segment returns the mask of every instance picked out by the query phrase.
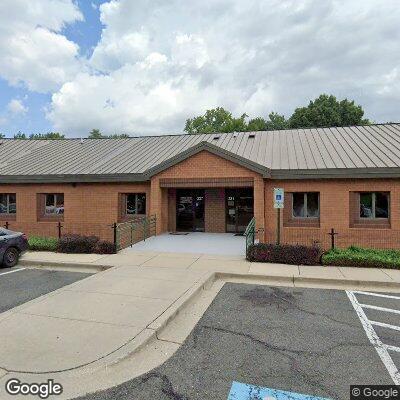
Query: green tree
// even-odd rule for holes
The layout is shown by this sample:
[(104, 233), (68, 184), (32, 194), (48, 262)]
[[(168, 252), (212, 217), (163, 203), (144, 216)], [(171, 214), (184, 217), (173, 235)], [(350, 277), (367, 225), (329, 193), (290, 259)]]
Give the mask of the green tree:
[(100, 130), (98, 129), (92, 129), (89, 134), (88, 138), (94, 139), (98, 139), (106, 137), (100, 132)]
[(274, 112), (269, 113), (269, 119), (266, 123), (266, 129), (264, 130), (276, 130), (287, 129), (289, 125), (287, 120), (286, 120), (284, 116)]
[(256, 117), (258, 118), (250, 119), (247, 125), (247, 130), (250, 131), (262, 131), (267, 130), (267, 122), (264, 118), (260, 117)]
[(23, 140), (27, 139), (27, 138), (26, 134), (21, 132), (20, 130), (18, 133), (14, 135), (14, 139), (19, 139)]
[(113, 134), (106, 137), (109, 137), (107, 138), (114, 139), (121, 139), (128, 138), (131, 136), (127, 134)]
[(64, 139), (65, 137), (65, 135), (58, 132), (48, 132), (45, 134), (40, 134), (42, 133), (35, 134), (31, 134), (29, 137), (29, 139), (37, 140), (52, 139)]
[(289, 120), (290, 128), (324, 127), (342, 126), (351, 125), (364, 125), (370, 123), (368, 119), (363, 119), (364, 112), (361, 106), (355, 104), (354, 101), (350, 101), (346, 99), (339, 101), (332, 95), (323, 94), (313, 101), (310, 101), (309, 105), (306, 107), (297, 108)]
[(246, 119), (247, 115), (245, 114), (237, 118), (233, 117), (230, 112), (221, 107), (214, 108), (216, 109), (207, 110), (204, 115), (188, 119), (187, 118), (186, 124), (184, 129), (187, 133), (194, 134), (221, 132), (233, 132), (246, 131), (247, 129)]
[(0, 139), (4, 139), (5, 138), (5, 134), (1, 133), (0, 134)]

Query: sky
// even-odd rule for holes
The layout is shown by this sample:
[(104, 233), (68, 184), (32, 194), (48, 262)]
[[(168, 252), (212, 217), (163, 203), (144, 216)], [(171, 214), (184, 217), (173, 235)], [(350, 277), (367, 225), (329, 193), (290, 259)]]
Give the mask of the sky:
[(0, 132), (10, 137), (19, 131), (29, 134), (57, 131), (69, 137), (84, 137), (94, 127), (106, 134), (123, 133), (134, 135), (182, 133), (187, 118), (202, 114), (208, 109), (221, 106), (229, 110), (236, 116), (246, 113), (250, 117), (267, 117), (272, 110), (289, 117), (296, 107), (303, 106), (323, 92), (350, 99), (363, 106), (366, 117), (376, 122), (400, 122), (400, 13), (399, 0), (267, 0), (96, 0), (0, 0)]

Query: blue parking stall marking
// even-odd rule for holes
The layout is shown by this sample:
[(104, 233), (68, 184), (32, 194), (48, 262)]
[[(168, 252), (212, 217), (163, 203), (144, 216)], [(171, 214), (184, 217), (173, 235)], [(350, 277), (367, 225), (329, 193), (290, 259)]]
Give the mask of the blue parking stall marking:
[(330, 399), (308, 395), (292, 392), (275, 389), (242, 383), (234, 381), (232, 384), (230, 392), (228, 396), (227, 400), (328, 400)]

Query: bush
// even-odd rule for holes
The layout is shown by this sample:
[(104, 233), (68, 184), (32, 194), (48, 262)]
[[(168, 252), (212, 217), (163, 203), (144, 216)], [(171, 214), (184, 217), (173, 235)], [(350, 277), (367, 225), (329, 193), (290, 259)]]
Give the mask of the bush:
[(29, 250), (36, 251), (55, 251), (57, 250), (58, 240), (57, 238), (45, 237), (31, 236), (28, 238)]
[(64, 235), (59, 239), (58, 244), (57, 251), (64, 253), (94, 253), (96, 248), (97, 243), (99, 242), (99, 238), (95, 236), (85, 236), (74, 234), (69, 235)]
[(329, 251), (322, 256), (322, 262), (324, 265), (347, 266), (374, 268), (381, 268), (400, 269), (400, 251), (394, 250), (385, 250), (365, 249), (352, 246), (346, 249), (334, 249)]
[(112, 254), (116, 253), (116, 250), (114, 244), (108, 241), (106, 241), (100, 240), (97, 244), (94, 250), (95, 253), (100, 254)]
[(261, 262), (278, 263), (300, 265), (315, 265), (320, 263), (321, 249), (316, 246), (292, 245), (282, 245), (259, 243), (249, 246), (247, 253), (247, 259), (250, 261)]

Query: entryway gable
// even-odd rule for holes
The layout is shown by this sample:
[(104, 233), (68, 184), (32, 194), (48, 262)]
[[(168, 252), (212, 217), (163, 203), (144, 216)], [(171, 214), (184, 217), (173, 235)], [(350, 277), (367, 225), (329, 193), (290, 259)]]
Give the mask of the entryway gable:
[[(161, 176), (163, 172), (168, 170), (170, 174), (176, 172), (180, 173), (183, 169), (190, 174), (195, 171), (190, 171), (191, 168), (199, 168), (198, 172), (205, 176), (212, 177), (221, 176), (222, 169), (227, 171), (225, 176), (241, 176), (236, 173), (239, 172), (247, 171), (245, 176), (253, 176), (257, 175), (268, 176), (270, 171), (265, 167), (236, 154), (232, 153), (213, 144), (208, 142), (201, 142), (165, 161), (153, 168), (145, 172), (149, 179), (155, 176)], [(217, 170), (212, 168), (216, 166)]]
[(261, 174), (239, 164), (206, 150), (203, 150), (173, 165), (156, 175), (158, 179), (168, 178), (181, 179), (179, 178), (190, 179), (194, 179), (199, 178), (203, 179), (244, 178), (253, 178)]

